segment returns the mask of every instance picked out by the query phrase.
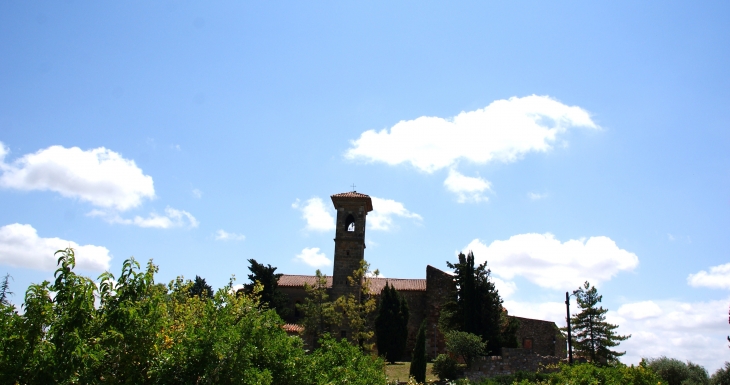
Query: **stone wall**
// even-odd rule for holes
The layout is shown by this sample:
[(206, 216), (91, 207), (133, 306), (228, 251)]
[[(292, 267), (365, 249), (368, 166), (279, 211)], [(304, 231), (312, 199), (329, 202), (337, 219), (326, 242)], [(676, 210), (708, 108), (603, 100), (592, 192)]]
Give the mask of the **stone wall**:
[(445, 303), (456, 299), (456, 287), (451, 275), (429, 265), (428, 264), (426, 271), (427, 288), (426, 289), (426, 301), (425, 318), (427, 323), (426, 352), (429, 357), (433, 359), (441, 353), (445, 353), (445, 342), (444, 337), (438, 327), (438, 323), (442, 308)]
[(544, 356), (537, 354), (530, 350), (518, 348), (502, 348), (502, 356), (489, 356), (476, 358), (470, 371), (465, 372), (465, 376), (472, 381), (477, 381), (482, 378), (500, 375), (508, 375), (520, 371), (535, 372), (539, 370), (550, 371), (550, 369), (544, 369), (548, 365), (557, 365), (560, 361), (560, 357), (550, 356)]
[(536, 354), (544, 356), (556, 356), (564, 359), (567, 355), (566, 340), (554, 322), (520, 317), (512, 317), (520, 321), (520, 326), (516, 334), (518, 342), (522, 348), (530, 349)]
[(412, 352), (415, 346), (418, 330), (425, 316), (426, 306), (426, 291), (417, 291), (398, 291), (406, 300), (408, 304), (409, 310), (408, 335), (406, 344), (406, 348), (403, 360), (410, 360)]

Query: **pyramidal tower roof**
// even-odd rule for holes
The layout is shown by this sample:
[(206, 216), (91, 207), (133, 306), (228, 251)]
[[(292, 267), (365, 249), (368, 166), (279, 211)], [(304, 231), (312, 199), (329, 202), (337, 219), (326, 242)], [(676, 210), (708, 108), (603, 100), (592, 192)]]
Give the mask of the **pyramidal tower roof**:
[(331, 198), (334, 205), (337, 206), (337, 202), (357, 201), (361, 201), (365, 200), (366, 207), (366, 211), (369, 212), (373, 210), (372, 201), (370, 196), (365, 194), (359, 193), (356, 191), (349, 191), (351, 192), (340, 193), (332, 195)]

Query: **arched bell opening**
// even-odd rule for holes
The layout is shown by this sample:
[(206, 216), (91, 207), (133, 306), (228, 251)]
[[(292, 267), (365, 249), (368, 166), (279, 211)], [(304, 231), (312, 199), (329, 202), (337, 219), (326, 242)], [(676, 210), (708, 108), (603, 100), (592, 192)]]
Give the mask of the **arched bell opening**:
[(348, 215), (345, 221), (345, 227), (348, 232), (354, 232), (355, 230), (355, 219), (351, 213), (350, 215)]

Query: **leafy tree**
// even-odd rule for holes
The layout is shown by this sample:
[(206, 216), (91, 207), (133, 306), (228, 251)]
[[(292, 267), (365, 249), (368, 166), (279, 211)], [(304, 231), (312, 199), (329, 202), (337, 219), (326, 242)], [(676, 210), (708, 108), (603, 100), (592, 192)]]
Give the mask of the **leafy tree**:
[(724, 366), (716, 371), (712, 376), (710, 381), (712, 385), (730, 385), (730, 362), (725, 362)]
[(467, 368), (470, 368), (473, 361), (477, 356), (483, 355), (486, 351), (486, 343), (482, 342), (481, 338), (477, 335), (471, 333), (458, 331), (449, 331), (445, 334), (446, 346), (447, 351), (462, 358)]
[(701, 366), (688, 361), (686, 363), (676, 359), (669, 358), (662, 356), (663, 357), (647, 360), (647, 366), (660, 376), (669, 385), (709, 385), (709, 377), (705, 368)]
[(192, 284), (192, 285), (189, 289), (189, 296), (195, 296), (213, 298), (214, 291), (211, 286), (207, 284), (205, 279), (200, 277), (196, 275), (195, 279)]
[(283, 274), (274, 272), (278, 269), (269, 265), (260, 264), (254, 259), (249, 259), (250, 267), (248, 268), (251, 273), (248, 277), (251, 283), (243, 286), (250, 293), (254, 285), (257, 281), (263, 286), (263, 290), (259, 293), (260, 297), (260, 302), (275, 310), (283, 319), (290, 314), (290, 309), (287, 307), (288, 303), (288, 296), (278, 289), (278, 280)]
[(318, 342), (321, 347), (308, 356), (311, 370), (307, 373), (308, 384), (324, 385), (343, 384), (363, 385), (386, 384), (386, 378), (382, 359), (365, 354), (357, 347), (344, 340), (338, 341), (328, 335)]
[(631, 336), (616, 335), (615, 330), (619, 327), (605, 321), (605, 315), (609, 310), (595, 306), (602, 300), (602, 296), (597, 294), (597, 290), (586, 281), (583, 286), (573, 292), (576, 298), (581, 311), (571, 317), (571, 323), (574, 333), (573, 347), (577, 353), (585, 356), (595, 363), (603, 363), (614, 362), (619, 357), (625, 354), (625, 352), (617, 352), (609, 349), (616, 346)]
[(375, 330), (378, 353), (385, 356), (386, 361), (393, 363), (401, 358), (405, 350), (408, 333), (409, 308), (407, 302), (393, 286), (386, 283), (380, 294), (380, 299), (375, 320)]
[(305, 330), (305, 334), (309, 337), (313, 345), (316, 346), (321, 338), (326, 334), (333, 333), (335, 327), (341, 324), (341, 313), (336, 310), (333, 301), (330, 301), (327, 289), (326, 275), (323, 275), (320, 270), (316, 270), (315, 277), (315, 285), (311, 286), (305, 283), (304, 288), (307, 294), (303, 303), (297, 305), (298, 309), (304, 313), (302, 321)]
[(5, 305), (10, 305), (10, 303), (8, 299), (8, 296), (15, 294), (9, 290), (9, 279), (12, 278), (9, 274), (6, 274), (3, 278), (2, 283), (0, 283), (0, 304)]
[(410, 376), (414, 377), (415, 381), (419, 383), (425, 383), (426, 379), (427, 360), (426, 353), (426, 319), (421, 324), (418, 332), (414, 349), (412, 355), (410, 370)]
[(364, 351), (368, 352), (372, 350), (373, 344), (371, 341), (374, 335), (372, 328), (372, 314), (375, 310), (376, 306), (376, 301), (374, 296), (370, 292), (370, 281), (367, 277), (369, 270), (369, 265), (366, 261), (362, 260), (359, 268), (353, 271), (352, 275), (347, 278), (350, 286), (359, 286), (359, 290), (355, 293), (351, 293), (337, 298), (335, 302), (337, 308), (342, 312), (351, 332), (351, 342), (359, 345)]
[(470, 251), (468, 255), (459, 254), (457, 263), (453, 264), (447, 261), (448, 267), (454, 270), (454, 279), (457, 290), (457, 300), (444, 305), (440, 321), (440, 325), (443, 330), (457, 330), (478, 335), (487, 343), (488, 354), (500, 354), (502, 346), (513, 346), (516, 340), (515, 333), (518, 325), (503, 316), (502, 300), (494, 284), (490, 278), (491, 270), (487, 268), (487, 261), (475, 267), (474, 254)]

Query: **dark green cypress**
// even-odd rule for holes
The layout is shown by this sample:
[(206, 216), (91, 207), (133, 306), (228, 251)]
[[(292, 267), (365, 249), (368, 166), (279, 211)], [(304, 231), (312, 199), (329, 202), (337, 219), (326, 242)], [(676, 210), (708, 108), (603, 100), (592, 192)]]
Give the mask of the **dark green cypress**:
[(375, 323), (376, 342), (379, 354), (385, 357), (386, 361), (393, 363), (401, 359), (404, 351), (407, 339), (408, 331), (407, 327), (409, 315), (409, 310), (406, 300), (397, 291), (393, 286), (386, 284), (380, 295), (380, 300)]
[(419, 383), (425, 383), (426, 377), (427, 362), (426, 353), (426, 338), (425, 333), (426, 325), (426, 321), (424, 320), (421, 325), (418, 332), (415, 346), (413, 351), (410, 369), (410, 375)]

